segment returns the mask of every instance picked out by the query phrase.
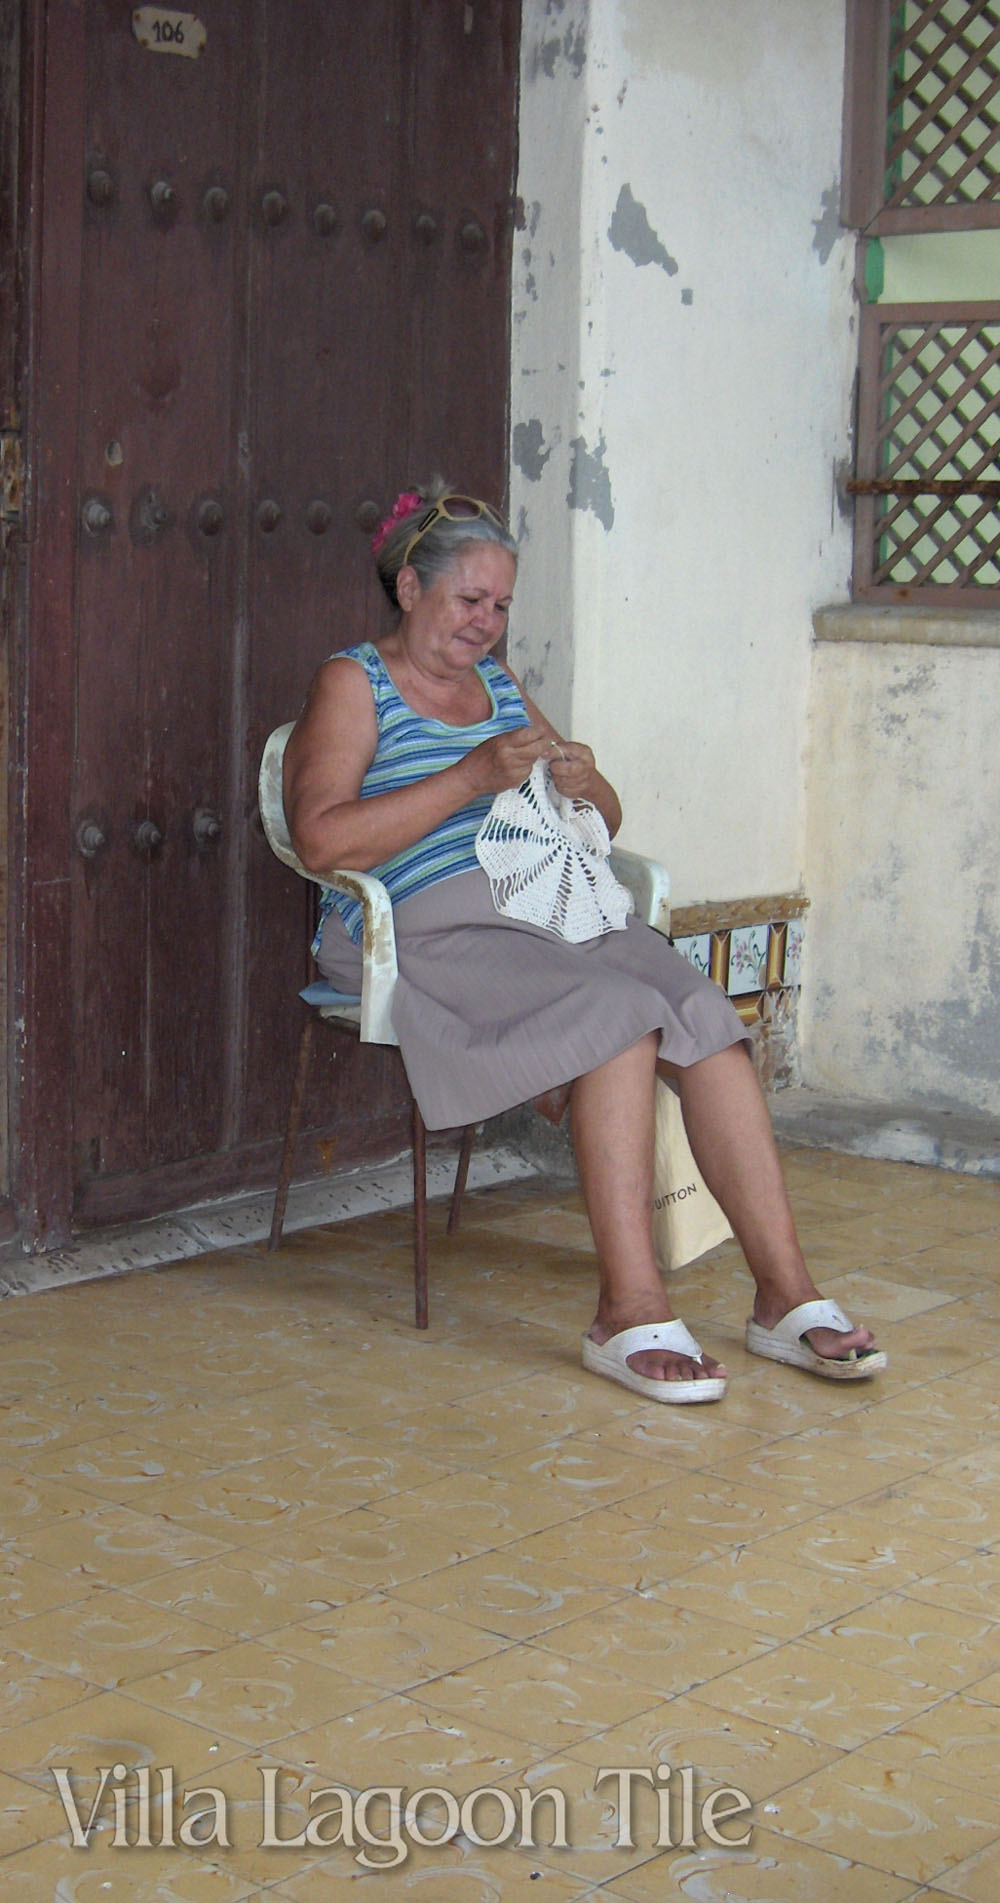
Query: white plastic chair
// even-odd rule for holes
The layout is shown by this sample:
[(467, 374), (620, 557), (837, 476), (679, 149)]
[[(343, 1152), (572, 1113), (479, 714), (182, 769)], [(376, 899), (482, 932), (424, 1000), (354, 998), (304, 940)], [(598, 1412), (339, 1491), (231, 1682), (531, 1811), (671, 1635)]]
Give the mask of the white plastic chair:
[[(285, 815), (283, 799), (283, 757), (294, 722), (275, 728), (265, 745), (258, 782), (259, 806), (266, 839), (280, 861), (304, 878), (348, 894), (360, 902), (363, 913), (363, 965), (360, 997), (341, 994), (322, 980), (303, 988), (298, 995), (311, 1007), (300, 1043), (269, 1242), (272, 1251), (280, 1243), (296, 1141), (301, 1121), (314, 1025), (318, 1019), (367, 1043), (399, 1047), (392, 1023), (392, 1000), (398, 973), (391, 901), (384, 885), (369, 873), (332, 869), (318, 877), (308, 872), (294, 851)], [(664, 867), (635, 853), (615, 848), (610, 857), (615, 876), (632, 892), (637, 917), (666, 934), (670, 932), (669, 877)], [(428, 1324), (426, 1212), (426, 1132), (420, 1112), (411, 1092), (413, 1140), (415, 1319), (418, 1329)], [(472, 1124), (464, 1129), (447, 1227), (450, 1234), (457, 1227), (475, 1132)], [(557, 1105), (536, 1100), (540, 1109), (559, 1120), (569, 1090), (555, 1094)]]

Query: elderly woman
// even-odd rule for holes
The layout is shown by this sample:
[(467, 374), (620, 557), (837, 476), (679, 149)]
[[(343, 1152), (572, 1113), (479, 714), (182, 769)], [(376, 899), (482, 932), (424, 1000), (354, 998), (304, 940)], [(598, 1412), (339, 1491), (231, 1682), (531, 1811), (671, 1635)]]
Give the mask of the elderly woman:
[[(386, 884), (393, 904), (399, 968), (393, 1020), (416, 1100), (429, 1129), (478, 1121), (570, 1081), (572, 1135), (601, 1274), (597, 1312), (583, 1343), (583, 1365), (649, 1398), (672, 1403), (716, 1400), (725, 1390), (726, 1372), (672, 1315), (654, 1253), (651, 1231), (654, 1080), (658, 1069), (677, 1088), (693, 1154), (740, 1242), (757, 1288), (746, 1344), (756, 1354), (831, 1378), (858, 1379), (886, 1365), (869, 1332), (819, 1297), (799, 1248), (766, 1109), (749, 1056), (744, 1028), (723, 993), (642, 922), (576, 944), (498, 913), (474, 845), (496, 793), (520, 786), (543, 757), (559, 793), (595, 804), (612, 836), (622, 821), (618, 798), (584, 743), (563, 739), (492, 652), (505, 634), (516, 576), (517, 545), (490, 506), (436, 487), (402, 494), (372, 541), (381, 581), (399, 616), (390, 634), (333, 656), (319, 668), (285, 754), (285, 807), (292, 837), (303, 864), (316, 875), (331, 867), (372, 871)], [(356, 902), (326, 891), (314, 950), (322, 973), (341, 989), (359, 988), (361, 924)]]

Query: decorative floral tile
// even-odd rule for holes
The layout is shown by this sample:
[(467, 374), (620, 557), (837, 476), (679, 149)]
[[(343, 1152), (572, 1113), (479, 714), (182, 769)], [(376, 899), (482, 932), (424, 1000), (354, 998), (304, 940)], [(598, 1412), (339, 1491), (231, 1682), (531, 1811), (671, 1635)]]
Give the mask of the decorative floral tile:
[(767, 924), (733, 928), (730, 937), (728, 991), (730, 996), (738, 996), (763, 989), (767, 981), (767, 953), (769, 930)]
[(707, 933), (675, 939), (675, 949), (706, 976), (710, 976), (711, 934)]
[(801, 984), (801, 967), (804, 932), (804, 920), (791, 920), (788, 924), (786, 938), (783, 981), (786, 986), (797, 986)]

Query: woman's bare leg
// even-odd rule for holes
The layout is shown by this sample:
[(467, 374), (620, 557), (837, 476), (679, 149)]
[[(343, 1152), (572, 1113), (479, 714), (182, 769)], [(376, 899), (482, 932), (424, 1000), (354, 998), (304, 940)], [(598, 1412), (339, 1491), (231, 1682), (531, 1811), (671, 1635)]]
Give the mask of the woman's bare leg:
[[(773, 1327), (791, 1308), (818, 1295), (799, 1247), (765, 1101), (746, 1049), (740, 1044), (685, 1068), (656, 1065), (657, 1035), (651, 1033), (617, 1057), (575, 1081), (571, 1102), (573, 1136), (583, 1194), (598, 1253), (601, 1280), (598, 1309), (590, 1333), (599, 1343), (637, 1323), (666, 1321), (673, 1316), (653, 1250), (651, 1223), (655, 1073), (658, 1067), (677, 1081), (690, 1145), (706, 1181), (733, 1226), (757, 1285), (753, 1317), (765, 1327)], [(649, 1351), (629, 1357), (629, 1365), (646, 1376), (689, 1380), (725, 1372), (708, 1357), (696, 1365), (684, 1357)], [(844, 1335), (821, 1329), (808, 1332), (817, 1353), (839, 1357), (873, 1345), (866, 1328)]]
[[(724, 1210), (745, 1255), (756, 1284), (753, 1319), (770, 1329), (791, 1309), (820, 1295), (803, 1261), (766, 1104), (749, 1054), (741, 1043), (686, 1068), (672, 1071), (679, 1088), (685, 1125), (693, 1153), (709, 1188)], [(808, 1330), (808, 1338), (819, 1355), (839, 1358), (874, 1345), (871, 1333), (862, 1327), (844, 1335), (828, 1329)]]
[[(657, 1034), (653, 1033), (574, 1083), (571, 1101), (573, 1138), (584, 1199), (597, 1249), (600, 1273), (600, 1297), (591, 1335), (601, 1344), (628, 1327), (674, 1318), (653, 1251), (652, 1227), (654, 1095)], [(627, 1357), (635, 1372), (657, 1378), (690, 1380), (720, 1376), (726, 1370), (706, 1356), (699, 1365), (686, 1357), (647, 1350)]]

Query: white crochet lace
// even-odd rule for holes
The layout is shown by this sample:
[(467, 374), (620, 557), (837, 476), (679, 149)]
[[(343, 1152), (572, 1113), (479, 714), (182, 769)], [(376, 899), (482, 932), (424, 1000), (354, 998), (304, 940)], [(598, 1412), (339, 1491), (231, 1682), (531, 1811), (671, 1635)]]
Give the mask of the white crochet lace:
[(613, 930), (623, 930), (633, 907), (632, 897), (616, 880), (608, 863), (610, 839), (602, 816), (590, 802), (569, 800), (555, 791), (545, 762), (537, 760), (527, 781), (520, 787), (499, 792), (474, 842), (478, 859), (490, 880), (493, 899), (498, 912), (551, 931), (574, 944)]

